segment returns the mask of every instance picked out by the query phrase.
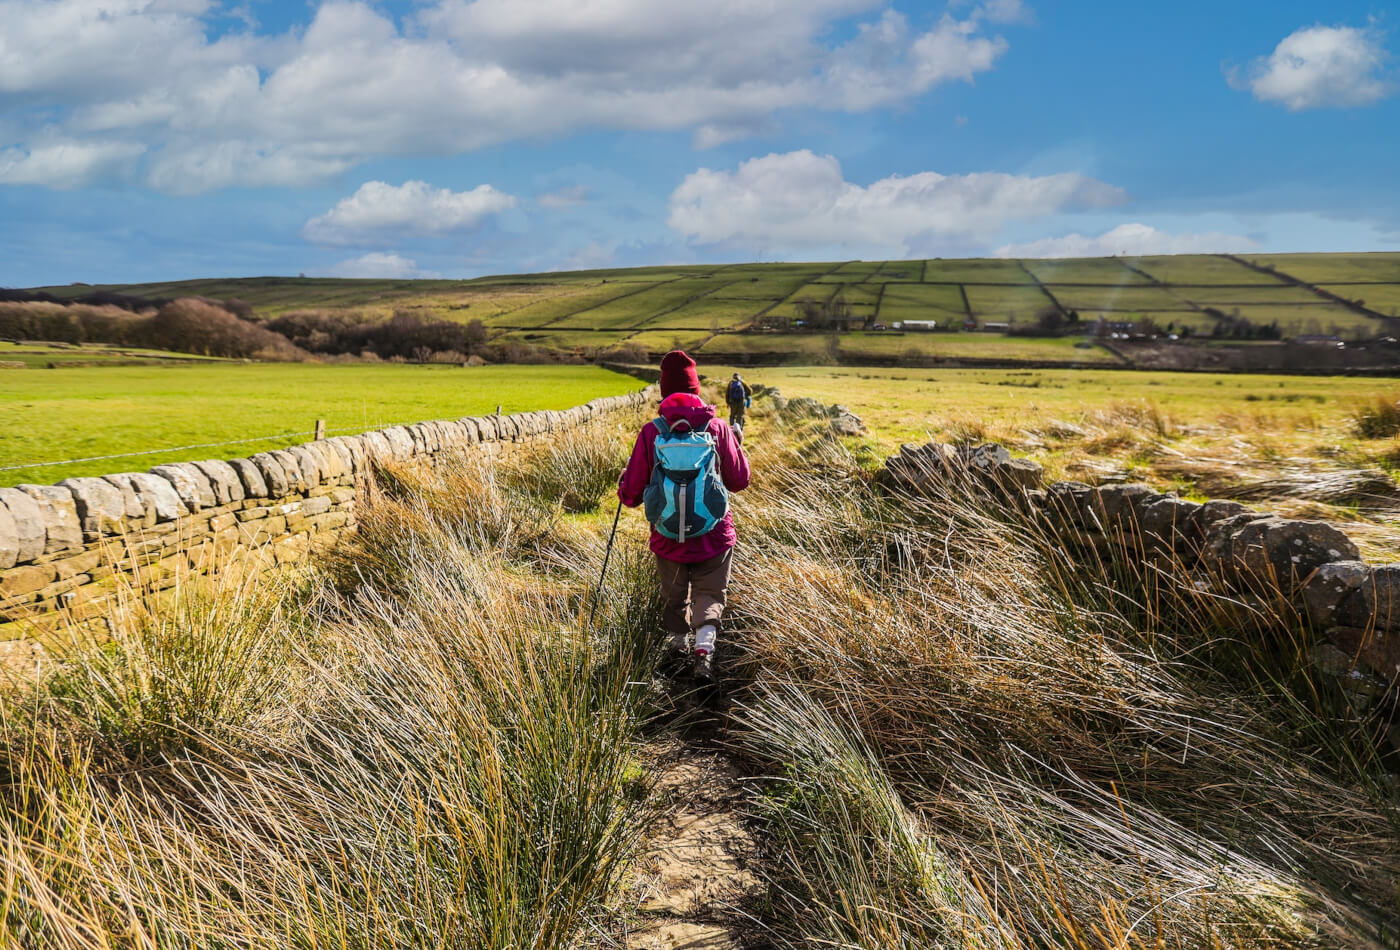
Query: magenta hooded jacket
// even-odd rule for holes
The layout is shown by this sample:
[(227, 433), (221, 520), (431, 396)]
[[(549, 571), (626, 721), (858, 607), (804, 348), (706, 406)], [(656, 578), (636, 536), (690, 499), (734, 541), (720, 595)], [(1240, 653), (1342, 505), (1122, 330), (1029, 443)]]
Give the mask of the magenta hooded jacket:
[[(716, 416), (716, 407), (706, 405), (698, 407), (669, 407), (660, 414), (672, 425), (683, 418), (696, 430), (708, 430), (714, 438), (722, 482), (730, 492), (742, 491), (750, 484), (749, 463), (730, 427)], [(681, 542), (662, 535), (653, 527), (651, 531), (650, 550), (661, 558), (680, 563), (696, 563), (720, 555), (735, 545), (736, 539), (732, 508), (718, 524), (705, 534)], [(658, 433), (656, 427), (649, 422), (639, 432), (618, 490), (618, 498), (629, 508), (642, 504), (644, 491), (651, 478), (654, 462), (654, 443)]]

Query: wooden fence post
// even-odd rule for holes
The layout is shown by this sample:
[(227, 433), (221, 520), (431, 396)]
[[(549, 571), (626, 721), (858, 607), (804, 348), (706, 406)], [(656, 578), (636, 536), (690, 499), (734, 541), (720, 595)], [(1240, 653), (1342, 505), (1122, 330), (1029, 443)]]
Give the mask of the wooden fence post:
[(324, 419), (317, 419), (315, 423), (315, 432), (314, 437), (317, 442), (325, 439), (326, 423)]

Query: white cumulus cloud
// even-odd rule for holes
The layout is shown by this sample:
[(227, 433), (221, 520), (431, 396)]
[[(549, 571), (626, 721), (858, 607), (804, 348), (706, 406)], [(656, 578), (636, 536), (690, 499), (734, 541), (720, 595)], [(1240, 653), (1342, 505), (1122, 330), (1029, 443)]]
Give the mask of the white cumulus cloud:
[(1068, 173), (1036, 177), (987, 172), (958, 175), (923, 172), (907, 176), (891, 176), (864, 186), (846, 181), (837, 159), (805, 150), (751, 159), (732, 171), (699, 170), (687, 176), (670, 197), (668, 225), (697, 244), (731, 243), (768, 251), (824, 247), (903, 255), (923, 236), (988, 241), (1009, 221), (1031, 219), (1064, 210), (1110, 207), (1127, 200), (1123, 190), (1079, 174)]
[(389, 243), (406, 236), (435, 236), (473, 230), (487, 217), (516, 206), (516, 198), (484, 183), (464, 193), (434, 187), (424, 181), (409, 181), (397, 187), (381, 181), (369, 181), (325, 213), (309, 220), (303, 228), (303, 236), (314, 243), (337, 245)]
[(339, 263), (331, 269), (332, 276), (353, 278), (403, 279), (436, 276), (419, 270), (415, 261), (391, 252), (371, 252)]
[(1120, 225), (1097, 236), (1088, 236), (1077, 233), (1024, 243), (1004, 245), (996, 249), (995, 256), (1018, 258), (1052, 258), (1126, 256), (1169, 254), (1221, 253), (1253, 250), (1258, 246), (1254, 240), (1245, 236), (1215, 231), (1200, 233), (1168, 233), (1143, 223), (1134, 222)]
[(1395, 85), (1383, 75), (1388, 55), (1375, 28), (1315, 25), (1297, 30), (1281, 41), (1270, 55), (1256, 60), (1243, 73), (1234, 70), (1229, 77), (1234, 86), (1251, 90), (1257, 99), (1281, 104), (1294, 111), (1312, 108), (1361, 106), (1375, 102), (1391, 93)]
[[(295, 185), (325, 180), (374, 157), (447, 154), (594, 128), (691, 131), (699, 145), (713, 144), (769, 127), (777, 113), (794, 108), (858, 111), (905, 102), (940, 83), (969, 80), (994, 66), (1008, 42), (991, 30), (1021, 8), (1008, 0), (993, 1), (943, 18), (922, 32), (878, 0), (699, 0), (686, 4), (633, 0), (427, 0), (399, 21), (366, 0), (323, 0), (308, 23), (277, 34), (213, 31), (209, 23), (224, 8), (207, 0), (0, 0), (0, 128), (12, 129), (0, 147), (32, 150), (41, 135), (146, 148), (137, 165), (116, 157), (91, 171), (173, 192), (197, 192), (232, 186)], [(851, 38), (834, 26), (854, 16), (859, 21)]]

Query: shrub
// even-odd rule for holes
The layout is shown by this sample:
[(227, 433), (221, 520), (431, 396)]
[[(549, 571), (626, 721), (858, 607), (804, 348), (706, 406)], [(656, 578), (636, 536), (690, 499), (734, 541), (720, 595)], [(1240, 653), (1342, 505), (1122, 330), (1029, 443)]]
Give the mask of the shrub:
[(1353, 430), (1358, 437), (1368, 439), (1390, 438), (1400, 434), (1400, 397), (1377, 395), (1370, 402), (1358, 406), (1351, 414), (1352, 426)]

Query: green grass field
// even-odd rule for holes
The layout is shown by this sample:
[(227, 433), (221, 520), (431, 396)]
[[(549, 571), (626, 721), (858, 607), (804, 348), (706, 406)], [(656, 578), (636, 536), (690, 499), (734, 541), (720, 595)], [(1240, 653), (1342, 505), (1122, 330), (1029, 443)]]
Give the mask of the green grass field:
[(25, 368), (44, 368), (71, 366), (176, 365), (194, 363), (226, 362), (218, 358), (159, 350), (103, 344), (72, 345), (32, 343), (0, 343), (0, 368), (12, 363), (23, 364)]
[[(326, 419), (329, 434), (352, 434), (388, 425), (492, 413), (499, 403), (503, 412), (570, 407), (600, 396), (631, 392), (643, 384), (633, 378), (590, 366), (503, 366), (475, 367), (356, 364), (345, 365), (220, 363), (200, 366), (105, 367), (0, 371), (0, 404), (4, 405), (5, 424), (0, 436), (0, 485), (55, 482), (70, 476), (146, 470), (164, 462), (248, 455), (310, 439), (316, 419)], [(207, 447), (74, 464), (50, 464), (21, 468), (14, 466), (196, 445)]]

